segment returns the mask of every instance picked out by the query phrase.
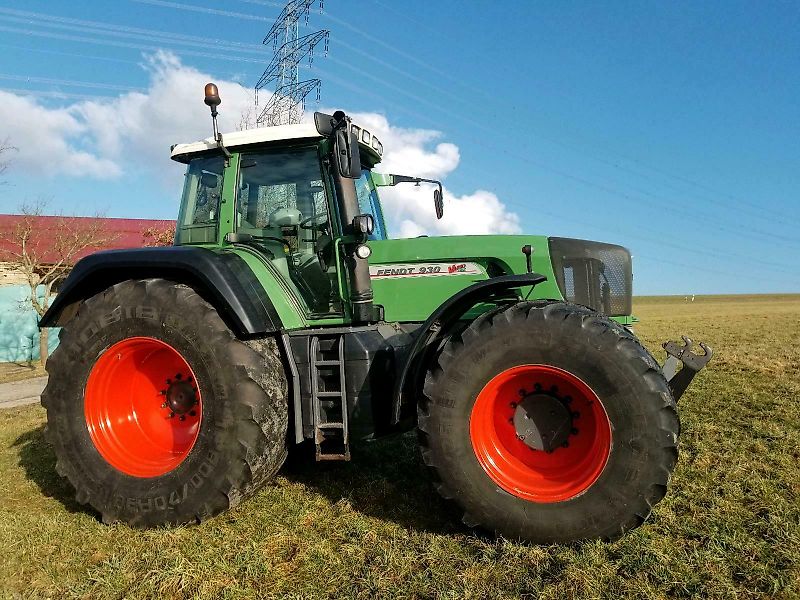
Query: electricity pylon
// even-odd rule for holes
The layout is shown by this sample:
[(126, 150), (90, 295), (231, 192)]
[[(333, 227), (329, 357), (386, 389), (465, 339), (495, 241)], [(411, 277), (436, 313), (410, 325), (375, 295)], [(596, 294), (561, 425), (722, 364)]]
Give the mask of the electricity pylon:
[[(311, 92), (316, 91), (316, 100), (320, 99), (321, 80), (315, 78), (303, 81), (299, 79), (299, 69), (301, 61), (308, 59), (309, 66), (313, 63), (314, 50), (320, 43), (324, 43), (324, 51), (327, 56), (330, 31), (322, 30), (303, 36), (299, 36), (299, 25), (301, 20), (308, 24), (310, 8), (318, 0), (290, 0), (284, 8), (264, 39), (263, 45), (273, 44), (274, 56), (255, 86), (255, 102), (258, 107), (258, 91), (274, 82), (274, 92), (256, 120), (257, 124), (267, 126), (300, 123), (305, 107), (305, 99)], [(324, 2), (319, 0), (321, 10)]]

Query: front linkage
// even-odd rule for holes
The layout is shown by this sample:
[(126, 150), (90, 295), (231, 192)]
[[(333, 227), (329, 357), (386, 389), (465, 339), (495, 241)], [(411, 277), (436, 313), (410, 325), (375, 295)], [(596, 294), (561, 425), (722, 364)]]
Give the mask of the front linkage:
[[(681, 336), (684, 342), (683, 347), (672, 340), (661, 344), (668, 356), (662, 369), (664, 375), (668, 382), (676, 403), (684, 393), (697, 373), (704, 368), (713, 356), (713, 349), (701, 341), (699, 345), (705, 353), (701, 355), (692, 353), (693, 341), (686, 336)], [(684, 366), (678, 371), (679, 363)]]

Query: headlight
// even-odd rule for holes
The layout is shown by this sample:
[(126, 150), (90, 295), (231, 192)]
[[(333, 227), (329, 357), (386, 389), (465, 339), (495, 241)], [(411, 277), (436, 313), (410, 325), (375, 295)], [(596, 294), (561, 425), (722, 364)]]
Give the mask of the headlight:
[(371, 248), (364, 244), (360, 244), (356, 249), (356, 254), (359, 258), (364, 259), (368, 259), (371, 254)]

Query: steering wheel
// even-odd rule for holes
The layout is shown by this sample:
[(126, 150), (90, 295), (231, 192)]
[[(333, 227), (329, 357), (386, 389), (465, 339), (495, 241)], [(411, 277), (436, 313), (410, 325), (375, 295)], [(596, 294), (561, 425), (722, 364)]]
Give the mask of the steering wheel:
[(306, 230), (316, 230), (321, 228), (327, 224), (327, 214), (321, 213), (304, 219), (298, 224), (299, 228)]

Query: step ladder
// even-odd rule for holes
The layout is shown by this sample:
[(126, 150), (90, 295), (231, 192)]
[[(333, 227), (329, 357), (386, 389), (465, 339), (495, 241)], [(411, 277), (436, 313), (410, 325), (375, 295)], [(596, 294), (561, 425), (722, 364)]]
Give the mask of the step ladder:
[(345, 378), (344, 337), (339, 334), (310, 336), (310, 357), (312, 412), (317, 461), (330, 460), (350, 460), (348, 418)]

